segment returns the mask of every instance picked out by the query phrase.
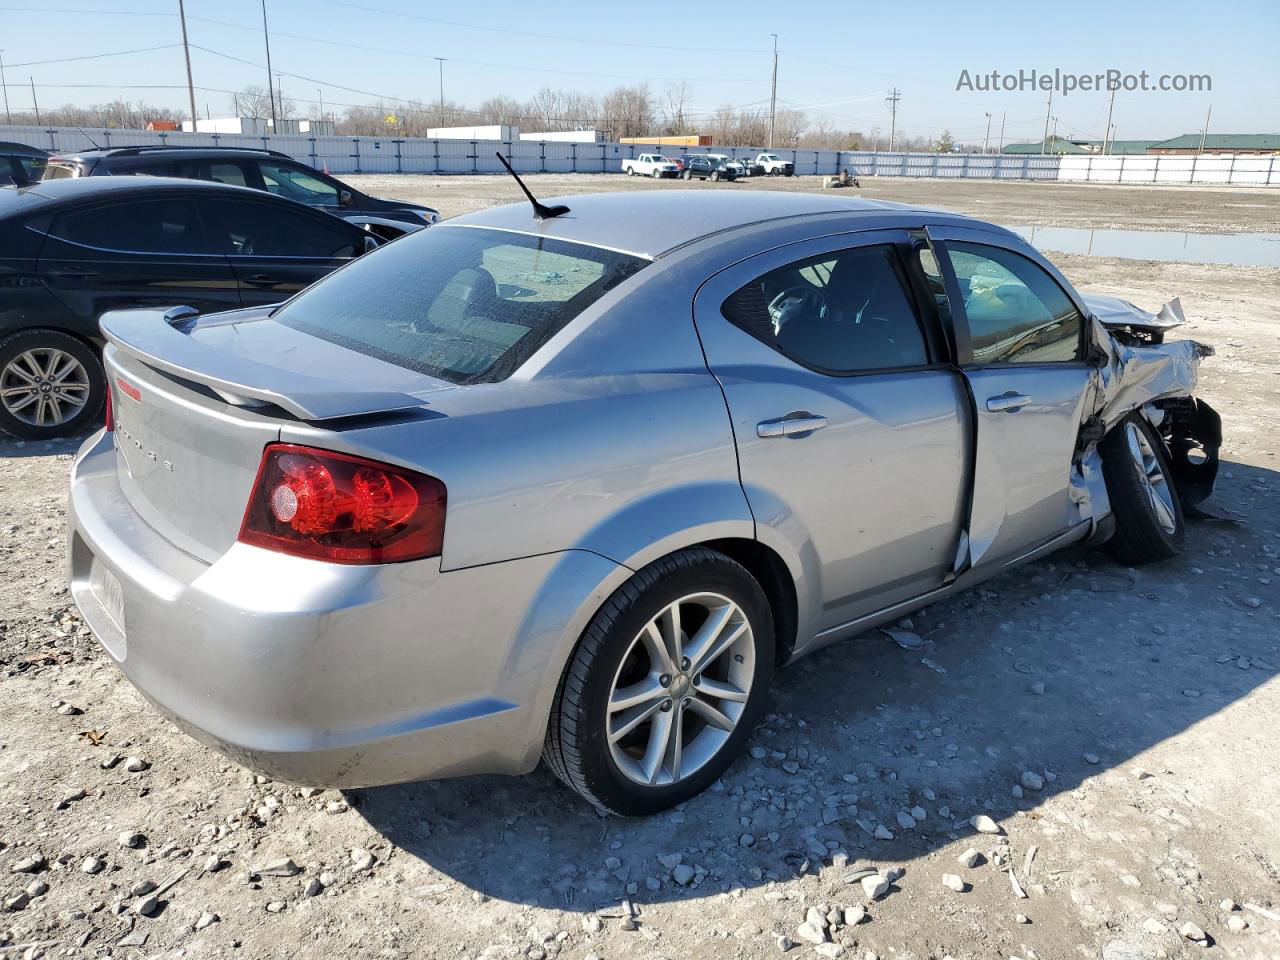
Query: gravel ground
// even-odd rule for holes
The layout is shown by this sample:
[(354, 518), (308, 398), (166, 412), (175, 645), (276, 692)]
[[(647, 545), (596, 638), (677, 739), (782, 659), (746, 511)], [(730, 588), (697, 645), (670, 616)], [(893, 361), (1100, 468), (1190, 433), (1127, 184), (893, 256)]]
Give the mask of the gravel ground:
[[(1181, 293), (1194, 335), (1219, 349), (1202, 367), (1202, 394), (1222, 412), (1226, 434), (1219, 491), (1189, 528), (1185, 556), (1157, 567), (1129, 571), (1095, 551), (1057, 556), (914, 614), (908, 650), (879, 633), (832, 647), (782, 673), (750, 751), (715, 788), (683, 808), (644, 822), (599, 817), (542, 770), (523, 778), (480, 778), (347, 792), (303, 790), (253, 776), (175, 731), (123, 681), (71, 608), (63, 576), (64, 481), (75, 442), (0, 445), (0, 554), (6, 568), (0, 622), (0, 956), (160, 957), (705, 958), (788, 956), (895, 960), (1100, 957), (1117, 960), (1218, 954), (1244, 958), (1280, 957), (1280, 754), (1275, 745), (1280, 722), (1280, 484), (1275, 427), (1280, 413), (1280, 270), (1054, 257), (1076, 283), (1151, 307)], [(1222, 192), (1163, 191), (1112, 217), (1149, 216), (1167, 193), (1192, 210), (1222, 206)], [(450, 190), (502, 183), (454, 178)]]

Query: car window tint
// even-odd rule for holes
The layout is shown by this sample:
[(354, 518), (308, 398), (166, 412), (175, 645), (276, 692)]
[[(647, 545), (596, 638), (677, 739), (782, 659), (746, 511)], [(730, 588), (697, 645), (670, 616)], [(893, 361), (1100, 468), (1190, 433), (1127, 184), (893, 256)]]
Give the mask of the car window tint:
[(643, 259), (599, 248), (547, 238), (472, 228), (434, 228), (404, 237), (303, 292), (273, 317), (278, 322), (371, 356), (456, 383), (495, 382), (506, 378), (548, 339), (605, 293), (648, 263)]
[(52, 236), (70, 243), (102, 249), (125, 252), (187, 254), (208, 252), (192, 201), (185, 198), (155, 198), (113, 203), (59, 214), (54, 220), (50, 230)]
[(948, 241), (947, 247), (964, 303), (976, 363), (1036, 363), (1074, 361), (1078, 358), (1082, 320), (1073, 303), (1053, 278), (1035, 263), (1011, 251), (980, 244)]
[(808, 259), (771, 271), (739, 289), (724, 302), (721, 310), (727, 319), (797, 362), (822, 372), (845, 373), (928, 364), (928, 352), (914, 305), (906, 291), (897, 253), (891, 245), (874, 245)]
[(142, 176), (172, 176), (174, 172), (174, 164), (167, 162), (156, 162), (129, 166), (119, 172), (123, 174)]
[(183, 160), (176, 163), (176, 175), (183, 178), (205, 180), (241, 186), (248, 186), (243, 168), (239, 163), (232, 161)]
[(288, 205), (265, 202), (203, 198), (199, 201), (201, 215), (214, 252), (234, 256), (349, 258), (361, 252), (359, 231), (339, 219), (326, 215), (288, 209)]
[(299, 166), (272, 161), (259, 161), (259, 167), (267, 190), (272, 193), (313, 206), (339, 206), (338, 190), (334, 185), (321, 179)]

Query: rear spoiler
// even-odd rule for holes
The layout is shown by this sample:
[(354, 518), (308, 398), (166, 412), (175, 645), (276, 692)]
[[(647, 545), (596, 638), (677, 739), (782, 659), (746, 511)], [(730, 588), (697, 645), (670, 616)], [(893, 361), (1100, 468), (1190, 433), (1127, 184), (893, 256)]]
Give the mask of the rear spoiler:
[(271, 366), (223, 351), (189, 336), (189, 323), (197, 311), (187, 306), (167, 309), (145, 309), (110, 311), (101, 317), (100, 328), (107, 341), (156, 370), (209, 387), (229, 403), (239, 406), (273, 405), (306, 421), (321, 421), (424, 407), (424, 401), (407, 393), (376, 391), (318, 378), (280, 367)]

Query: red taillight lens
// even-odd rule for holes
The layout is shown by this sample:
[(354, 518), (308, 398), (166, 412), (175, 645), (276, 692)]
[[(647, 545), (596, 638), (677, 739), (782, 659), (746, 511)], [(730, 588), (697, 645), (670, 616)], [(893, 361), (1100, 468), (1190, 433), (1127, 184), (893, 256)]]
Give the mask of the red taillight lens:
[(108, 384), (105, 396), (105, 408), (104, 423), (106, 432), (114, 432), (114, 420), (112, 394), (110, 385)]
[(344, 454), (295, 445), (275, 444), (266, 447), (238, 540), (275, 551), (338, 563), (366, 564), (399, 562), (440, 555), (442, 546), (447, 489), (438, 479), (389, 465)]

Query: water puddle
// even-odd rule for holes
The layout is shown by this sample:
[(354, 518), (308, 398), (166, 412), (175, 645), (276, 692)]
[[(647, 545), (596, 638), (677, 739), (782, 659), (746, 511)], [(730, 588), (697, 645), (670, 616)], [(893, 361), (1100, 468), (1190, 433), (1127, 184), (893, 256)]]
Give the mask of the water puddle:
[(1008, 229), (1016, 232), (1039, 250), (1092, 256), (1208, 264), (1280, 266), (1280, 234), (1265, 233), (1212, 234), (1018, 225), (1009, 225)]

